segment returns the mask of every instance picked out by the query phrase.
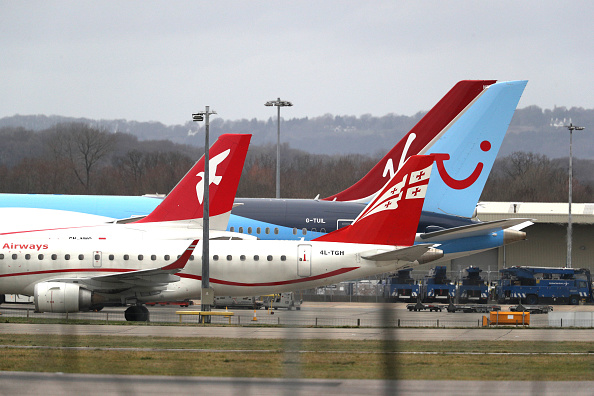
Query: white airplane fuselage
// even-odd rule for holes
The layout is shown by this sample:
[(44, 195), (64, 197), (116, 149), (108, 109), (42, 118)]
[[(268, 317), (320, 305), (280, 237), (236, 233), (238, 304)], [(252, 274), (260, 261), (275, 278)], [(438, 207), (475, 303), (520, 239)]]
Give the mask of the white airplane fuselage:
[[(395, 250), (394, 246), (366, 245), (334, 242), (298, 241), (225, 241), (211, 240), (209, 248), (210, 287), (214, 289), (216, 295), (236, 296), (265, 294), (311, 288), (396, 270), (409, 264), (405, 261), (378, 262), (362, 258), (361, 253), (369, 254)], [(1, 238), (0, 243), (0, 294), (34, 294), (35, 284), (55, 280), (70, 283), (77, 283), (76, 278), (81, 279), (81, 287), (86, 288), (84, 281), (94, 277), (160, 267), (170, 264), (187, 248), (188, 241), (125, 242), (37, 239), (15, 238)], [(184, 269), (176, 274), (180, 281), (144, 287), (140, 282), (130, 285), (126, 291), (118, 284), (118, 291), (107, 297), (109, 301), (126, 302), (132, 299), (139, 302), (200, 298), (202, 267), (202, 243), (199, 244)], [(96, 291), (111, 289), (109, 282), (93, 282)]]

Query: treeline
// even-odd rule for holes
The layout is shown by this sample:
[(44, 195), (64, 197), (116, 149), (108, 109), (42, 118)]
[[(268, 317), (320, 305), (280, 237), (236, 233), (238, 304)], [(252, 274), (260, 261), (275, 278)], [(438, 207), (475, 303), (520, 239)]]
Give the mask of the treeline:
[[(57, 125), (41, 132), (9, 127), (0, 128), (0, 138), (3, 143), (0, 147), (0, 192), (11, 193), (130, 195), (140, 195), (148, 193), (168, 193), (203, 154), (203, 149), (164, 141), (139, 141), (137, 137), (123, 133), (111, 133), (84, 123), (67, 123)], [(312, 155), (290, 148), (285, 143), (281, 148), (282, 165), (281, 170), (281, 193), (283, 197), (313, 198), (318, 194), (326, 196), (347, 187), (366, 173), (380, 159), (357, 155), (340, 156)], [(252, 145), (247, 156), (238, 192), (240, 197), (274, 197), (276, 174), (276, 145), (256, 146)]]
[[(289, 109), (282, 114), (281, 139), (292, 147), (313, 154), (337, 154), (354, 153), (366, 155), (374, 155), (392, 146), (406, 134), (426, 113), (420, 112), (412, 116), (389, 114), (379, 117), (369, 115), (355, 116), (324, 115), (316, 117), (290, 118), (291, 114)], [(553, 158), (568, 157), (568, 136), (567, 129), (559, 127), (572, 121), (575, 125), (585, 126), (586, 130), (573, 133), (574, 155), (579, 158), (594, 159), (594, 149), (589, 128), (594, 124), (594, 109), (556, 107), (552, 110), (532, 106), (516, 110), (500, 152), (500, 156), (507, 156), (516, 151), (535, 152)], [(194, 123), (189, 120), (185, 124), (168, 126), (158, 122), (142, 122), (122, 120), (97, 120), (39, 115), (15, 116), (0, 118), (0, 127), (23, 127), (29, 130), (44, 131), (59, 123), (83, 123), (113, 133), (130, 133), (141, 141), (152, 140), (167, 140), (175, 143), (201, 147), (203, 141), (197, 136), (203, 136), (204, 123)], [(211, 120), (210, 132), (212, 139), (223, 133), (252, 133), (252, 145), (276, 144), (277, 132), (276, 116), (272, 116), (267, 120), (225, 120), (223, 113)]]
[[(204, 152), (201, 148), (173, 143), (167, 140), (153, 141), (139, 141), (137, 137), (123, 133), (113, 133), (81, 123), (64, 123), (36, 133), (22, 128), (5, 127), (0, 129), (0, 192), (17, 193), (129, 195), (169, 192)], [(497, 160), (480, 200), (488, 201), (511, 201), (566, 202), (568, 189), (567, 159), (552, 160), (543, 155), (526, 152), (517, 152)], [(281, 196), (288, 198), (309, 198), (329, 196), (350, 186), (366, 174), (382, 156), (346, 155), (317, 155), (290, 148), (286, 143), (281, 147)], [(238, 191), (238, 197), (275, 197), (276, 145), (252, 145), (248, 153)], [(592, 161), (575, 159), (574, 202), (594, 202), (594, 192), (592, 186)]]

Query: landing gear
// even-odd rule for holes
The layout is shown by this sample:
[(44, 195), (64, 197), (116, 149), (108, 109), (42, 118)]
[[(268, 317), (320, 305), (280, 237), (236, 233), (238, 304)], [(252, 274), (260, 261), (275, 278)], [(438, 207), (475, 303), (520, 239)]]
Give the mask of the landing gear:
[(128, 321), (141, 321), (145, 322), (149, 320), (149, 311), (145, 306), (141, 305), (134, 305), (126, 309), (125, 314), (125, 319)]

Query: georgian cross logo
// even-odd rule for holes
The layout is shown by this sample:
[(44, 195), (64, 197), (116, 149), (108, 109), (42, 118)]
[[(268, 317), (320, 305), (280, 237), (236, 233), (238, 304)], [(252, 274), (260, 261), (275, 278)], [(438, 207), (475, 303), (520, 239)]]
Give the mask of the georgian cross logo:
[[(228, 156), (230, 152), (230, 149), (228, 149), (223, 152), (218, 154), (209, 160), (209, 185), (214, 183), (215, 185), (219, 185), (222, 180), (223, 176), (216, 174), (218, 165), (222, 163)], [(196, 177), (197, 176), (201, 178), (201, 179), (196, 185), (197, 198), (200, 204), (202, 204), (204, 195), (204, 171), (197, 173)]]
[(424, 198), (425, 196), (431, 170), (431, 165), (426, 168), (405, 174), (398, 182), (393, 180), (385, 187), (383, 191), (360, 215), (356, 221), (380, 212), (397, 209), (401, 200), (408, 199), (417, 199)]

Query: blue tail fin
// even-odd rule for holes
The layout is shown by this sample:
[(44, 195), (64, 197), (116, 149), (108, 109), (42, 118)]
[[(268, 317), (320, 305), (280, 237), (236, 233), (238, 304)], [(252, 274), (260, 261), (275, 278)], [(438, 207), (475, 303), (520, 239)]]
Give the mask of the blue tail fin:
[(431, 179), (423, 208), (423, 211), (442, 213), (466, 217), (472, 216), (514, 113), (527, 81), (495, 82), (478, 99), (450, 128), (425, 154), (435, 154), (436, 171)]

